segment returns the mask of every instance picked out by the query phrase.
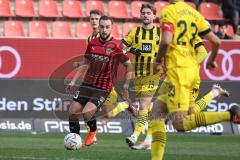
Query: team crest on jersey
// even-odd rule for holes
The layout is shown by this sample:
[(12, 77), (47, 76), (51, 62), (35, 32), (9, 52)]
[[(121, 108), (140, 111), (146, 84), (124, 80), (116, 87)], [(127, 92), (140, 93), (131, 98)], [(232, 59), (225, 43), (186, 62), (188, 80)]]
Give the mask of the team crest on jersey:
[(109, 55), (110, 55), (113, 50), (110, 48), (106, 48), (106, 54)]
[(156, 41), (160, 40), (160, 37), (157, 35), (155, 35), (154, 38)]

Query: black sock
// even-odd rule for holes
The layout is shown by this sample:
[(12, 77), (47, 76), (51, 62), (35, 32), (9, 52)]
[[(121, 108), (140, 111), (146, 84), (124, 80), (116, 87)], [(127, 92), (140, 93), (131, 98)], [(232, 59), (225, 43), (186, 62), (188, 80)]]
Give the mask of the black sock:
[(90, 129), (90, 132), (95, 132), (97, 128), (97, 123), (96, 125), (97, 121), (96, 123), (96, 117), (93, 117), (91, 120), (87, 121), (87, 124)]
[(79, 121), (71, 121), (70, 119), (69, 124), (69, 128), (71, 133), (81, 134), (80, 133), (80, 126)]

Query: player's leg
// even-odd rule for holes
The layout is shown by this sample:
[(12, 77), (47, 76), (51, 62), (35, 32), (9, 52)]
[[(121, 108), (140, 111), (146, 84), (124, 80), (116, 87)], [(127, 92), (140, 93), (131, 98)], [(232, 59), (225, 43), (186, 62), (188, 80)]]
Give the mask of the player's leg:
[[(179, 116), (179, 114), (174, 112), (173, 117), (176, 120), (178, 119), (175, 117), (179, 117), (178, 121), (173, 122), (175, 129), (177, 129), (179, 131), (188, 131), (196, 128), (201, 126), (205, 126), (221, 122), (226, 121), (231, 121), (238, 124), (240, 123), (240, 106), (236, 105), (226, 112), (200, 112), (186, 116)], [(182, 118), (184, 119), (181, 119)]]
[(210, 102), (213, 99), (217, 97), (218, 99), (222, 97), (222, 96), (229, 97), (229, 92), (227, 91), (217, 84), (214, 84), (212, 87), (211, 91), (209, 92), (200, 99), (197, 102), (196, 99), (198, 96), (200, 89), (200, 77), (199, 77), (195, 85), (190, 93), (190, 105), (189, 114), (200, 112), (204, 110)]
[[(146, 136), (144, 140), (138, 144), (131, 147), (132, 149), (141, 150), (145, 150), (145, 149), (149, 150), (151, 149), (152, 137), (152, 124), (150, 120), (151, 119), (148, 119), (147, 126), (147, 131)], [(152, 102), (149, 108), (148, 115), (149, 115), (153, 107), (153, 103)]]
[(140, 106), (140, 107), (137, 119), (135, 124), (135, 128), (133, 134), (129, 137), (126, 138), (126, 142), (130, 147), (134, 145), (137, 141), (138, 138), (140, 134), (143, 130), (146, 122), (147, 122), (148, 118), (148, 109), (151, 103), (152, 97), (141, 97), (139, 102)]
[(108, 97), (109, 93), (109, 92), (102, 90), (94, 90), (94, 92), (89, 99), (82, 112), (83, 112), (84, 121), (89, 125), (90, 125), (90, 131), (87, 136), (85, 140), (85, 144), (86, 146), (90, 146), (90, 145), (94, 144), (94, 141), (97, 133), (97, 129), (96, 120), (94, 123), (90, 123), (88, 122), (93, 122), (95, 118), (95, 114), (98, 108), (102, 106), (106, 98)]
[[(178, 103), (180, 107), (180, 109), (178, 110), (170, 111), (171, 113), (171, 119), (173, 123), (174, 128), (179, 131), (188, 131), (196, 128), (201, 126), (205, 126), (217, 123), (224, 121), (229, 121), (231, 120), (231, 116), (230, 112), (196, 112), (193, 114), (188, 115), (187, 108), (188, 110), (188, 106), (186, 104)], [(218, 93), (220, 89), (217, 86), (217, 90), (215, 87), (214, 90), (215, 90), (217, 94)]]
[(135, 125), (134, 131), (132, 135), (131, 136), (126, 138), (126, 142), (130, 147), (132, 146), (136, 143), (138, 138), (140, 134), (143, 130), (146, 122), (147, 122), (148, 118), (149, 107), (150, 107), (152, 99), (155, 93), (158, 88), (159, 82), (159, 76), (157, 75), (151, 75), (153, 76), (148, 76), (139, 78), (134, 80), (135, 96), (139, 101), (140, 107), (139, 106), (139, 111)]
[(94, 140), (96, 136), (97, 132), (96, 117), (93, 115), (95, 114), (97, 110), (97, 106), (93, 103), (92, 102), (88, 102), (85, 106), (82, 112), (83, 112), (83, 117), (85, 122), (86, 122), (90, 129), (90, 131), (87, 136), (85, 140), (85, 145), (88, 146), (93, 144), (94, 142)]
[(167, 138), (166, 133), (165, 121), (167, 110), (166, 104), (162, 101), (158, 99), (156, 100), (155, 100), (153, 108), (150, 114), (150, 122), (152, 125), (152, 143), (151, 152), (152, 160), (162, 160), (163, 158), (164, 153), (165, 149), (166, 141)]
[(82, 113), (83, 105), (82, 106), (79, 102), (73, 101), (70, 106), (69, 111), (69, 128), (71, 133), (75, 133), (80, 134), (80, 129), (79, 118), (81, 111)]
[(78, 91), (76, 91), (73, 97), (73, 101), (70, 106), (69, 109), (69, 128), (71, 133), (75, 133), (79, 134), (80, 130), (79, 117), (81, 113), (82, 115), (82, 111), (84, 107), (87, 102), (88, 99), (83, 96), (85, 92), (85, 90), (84, 86), (80, 86)]
[[(134, 116), (138, 115), (137, 114), (137, 111), (134, 106), (133, 106), (127, 102), (125, 101), (117, 103), (118, 97), (118, 96), (114, 88), (113, 88), (108, 97), (104, 103), (103, 105), (106, 106), (107, 110), (105, 110), (106, 115), (105, 113), (105, 115), (107, 118), (111, 118), (116, 116), (123, 111), (125, 111), (127, 108), (129, 112)], [(106, 112), (107, 111), (108, 109), (108, 112)]]

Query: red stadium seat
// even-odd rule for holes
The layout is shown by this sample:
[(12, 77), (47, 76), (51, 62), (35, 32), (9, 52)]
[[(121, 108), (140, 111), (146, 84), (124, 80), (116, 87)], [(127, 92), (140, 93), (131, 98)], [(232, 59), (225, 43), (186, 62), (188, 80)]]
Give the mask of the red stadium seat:
[(81, 3), (80, 1), (72, 0), (65, 0), (62, 2), (62, 6), (63, 16), (72, 18), (76, 18), (83, 17), (81, 9)]
[(130, 18), (130, 16), (128, 14), (127, 3), (125, 1), (115, 0), (111, 0), (113, 1), (109, 1), (108, 4), (108, 13), (110, 17), (117, 18)]
[(116, 38), (121, 38), (120, 34), (119, 33), (118, 25), (119, 24), (115, 23), (113, 25), (112, 35)]
[(63, 21), (56, 21), (52, 23), (52, 36), (56, 38), (71, 38), (72, 36), (71, 31), (71, 27), (69, 22)]
[(9, 0), (0, 0), (0, 17), (9, 17), (13, 16), (11, 12), (10, 5), (10, 4)]
[(122, 31), (123, 37), (127, 35), (130, 30), (135, 27), (140, 26), (140, 24), (138, 23), (133, 23), (127, 22), (123, 24), (123, 33)]
[(188, 5), (195, 9), (196, 9), (196, 5), (192, 2), (186, 2)]
[(46, 38), (50, 35), (48, 33), (48, 29), (47, 25), (45, 21), (30, 21), (29, 24), (29, 37), (36, 38)]
[(11, 37), (23, 37), (24, 35), (23, 23), (20, 21), (5, 21), (4, 24), (4, 36)]
[(200, 13), (208, 20), (224, 20), (224, 19), (219, 13), (219, 9), (220, 9), (218, 5), (214, 3), (208, 2), (202, 2), (200, 5)]
[(15, 3), (15, 13), (17, 16), (26, 17), (35, 17), (34, 4), (33, 0), (16, 0)]
[(87, 0), (86, 3), (86, 8), (85, 12), (86, 16), (89, 16), (90, 11), (94, 9), (98, 9), (99, 10), (104, 14), (104, 2), (103, 1), (95, 0)]
[(143, 3), (146, 3), (146, 1), (132, 1), (131, 4), (131, 13), (132, 17), (136, 18), (140, 18), (140, 10)]
[(157, 15), (155, 16), (160, 17), (160, 12), (163, 8), (169, 4), (169, 2), (163, 1), (158, 1), (154, 3), (155, 8), (156, 6), (157, 11)]
[(76, 36), (79, 38), (85, 39), (89, 37), (92, 33), (93, 31), (92, 32), (92, 27), (90, 23), (91, 22), (78, 22), (76, 25)]
[(39, 15), (43, 17), (61, 17), (61, 15), (58, 10), (58, 4), (56, 3), (59, 3), (55, 0), (40, 0), (39, 3)]

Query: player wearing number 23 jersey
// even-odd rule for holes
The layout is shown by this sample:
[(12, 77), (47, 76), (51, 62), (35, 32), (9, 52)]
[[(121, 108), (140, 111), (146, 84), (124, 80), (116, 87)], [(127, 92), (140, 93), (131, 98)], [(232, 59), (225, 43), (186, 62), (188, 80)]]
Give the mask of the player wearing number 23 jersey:
[(189, 94), (197, 80), (198, 74), (198, 64), (195, 52), (195, 41), (198, 36), (203, 36), (211, 31), (205, 20), (201, 14), (194, 9), (188, 6), (183, 2), (179, 1), (170, 4), (162, 10), (161, 15), (160, 22), (162, 26), (162, 31), (168, 31), (173, 33), (173, 39), (171, 43), (167, 53), (165, 56), (167, 72), (165, 81), (165, 89), (161, 88), (162, 90), (166, 90), (168, 91), (163, 91), (163, 95), (158, 98), (166, 103), (168, 107), (169, 112), (174, 112), (182, 110), (187, 111), (189, 108)]

